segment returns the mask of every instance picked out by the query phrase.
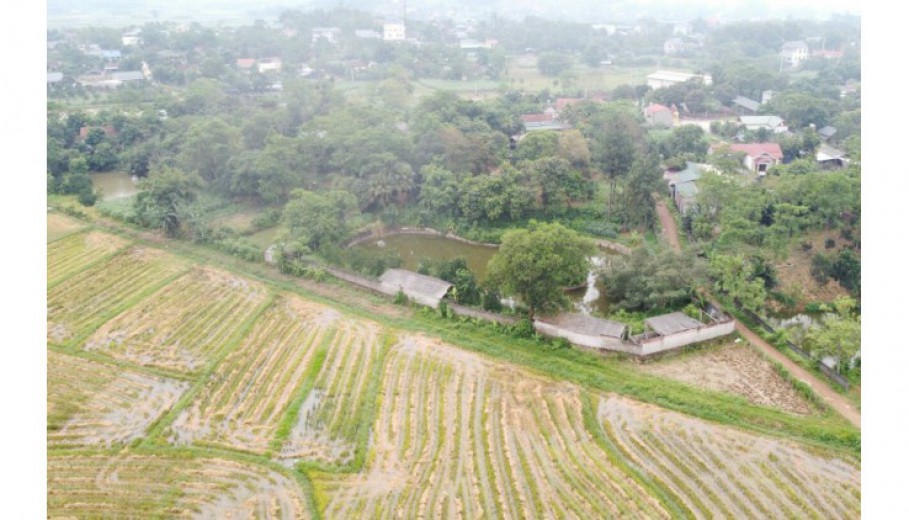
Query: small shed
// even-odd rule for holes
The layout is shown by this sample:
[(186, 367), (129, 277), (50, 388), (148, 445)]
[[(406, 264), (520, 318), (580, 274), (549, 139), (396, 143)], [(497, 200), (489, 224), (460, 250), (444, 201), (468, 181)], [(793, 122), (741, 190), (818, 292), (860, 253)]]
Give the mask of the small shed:
[(697, 320), (692, 318), (681, 312), (673, 312), (673, 313), (652, 317), (645, 320), (645, 326), (660, 336), (666, 336), (688, 330), (701, 328), (705, 325)]
[(554, 316), (537, 317), (534, 321), (534, 328), (539, 332), (550, 336), (565, 338), (573, 344), (592, 348), (614, 350), (627, 350), (623, 346), (624, 341), (627, 337), (627, 325), (621, 323), (577, 313), (562, 313)]
[(437, 278), (401, 269), (388, 269), (380, 278), (380, 284), (382, 289), (386, 294), (393, 295), (401, 291), (409, 298), (421, 304), (436, 308), (441, 300), (453, 286), (453, 284)]

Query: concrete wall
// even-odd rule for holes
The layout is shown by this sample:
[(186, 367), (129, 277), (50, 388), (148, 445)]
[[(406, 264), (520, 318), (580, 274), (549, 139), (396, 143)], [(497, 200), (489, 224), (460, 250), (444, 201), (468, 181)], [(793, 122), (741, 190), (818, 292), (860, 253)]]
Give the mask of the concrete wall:
[(691, 344), (710, 340), (719, 337), (733, 333), (735, 329), (735, 323), (732, 319), (728, 321), (719, 323), (712, 325), (708, 325), (695, 329), (691, 329), (670, 335), (641, 340), (638, 343), (641, 349), (641, 355), (649, 355), (684, 346)]
[(641, 351), (640, 347), (631, 343), (625, 342), (618, 338), (614, 338), (603, 336), (596, 336), (583, 334), (567, 330), (557, 326), (539, 321), (534, 321), (533, 326), (535, 330), (541, 334), (546, 335), (551, 337), (564, 338), (574, 345), (601, 350), (619, 351), (634, 354), (640, 355)]

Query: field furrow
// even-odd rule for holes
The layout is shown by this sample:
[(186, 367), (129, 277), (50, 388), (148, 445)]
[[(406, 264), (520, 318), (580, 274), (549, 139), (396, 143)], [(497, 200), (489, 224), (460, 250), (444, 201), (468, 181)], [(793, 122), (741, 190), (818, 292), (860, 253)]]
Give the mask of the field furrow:
[(139, 299), (158, 288), (187, 267), (184, 262), (158, 250), (134, 247), (127, 251), (68, 278), (48, 291), (47, 303), (48, 341), (59, 344), (87, 334)]
[(51, 287), (64, 280), (70, 276), (115, 253), (128, 245), (128, 241), (117, 236), (95, 231), (86, 232), (70, 235), (48, 245), (47, 256), (47, 285)]
[(82, 445), (107, 446), (117, 443), (127, 443), (143, 435), (147, 427), (171, 407), (188, 387), (187, 383), (127, 371), (115, 366), (99, 363), (48, 350), (48, 427), (47, 440), (49, 449)]
[(311, 517), (306, 500), (298, 484), (288, 477), (267, 468), (222, 459), (187, 457), (136, 455), (76, 455), (56, 456), (51, 454), (47, 460), (48, 518), (76, 517), (80, 518), (109, 517), (145, 518), (167, 517), (303, 519)]
[(599, 417), (604, 429), (627, 456), (649, 474), (673, 489), (699, 518), (714, 516), (764, 518), (771, 516), (818, 518), (856, 518), (860, 516), (860, 501), (844, 497), (855, 497), (860, 488), (859, 468), (848, 460), (820, 455), (789, 442), (745, 433), (728, 427), (718, 426), (615, 396), (600, 401)]
[(239, 329), (247, 318), (263, 305), (268, 297), (268, 292), (262, 285), (239, 278), (222, 271), (206, 268), (195, 268), (178, 279), (105, 324), (86, 341), (85, 349), (97, 351), (109, 356), (142, 365), (152, 366), (182, 373), (193, 373), (205, 366)]
[[(291, 402), (303, 383), (307, 367), (317, 349), (326, 337), (334, 334), (333, 323), (322, 319), (325, 310), (322, 306), (306, 303), (294, 297), (282, 297), (275, 300), (258, 318), (236, 348), (225, 357), (210, 376), (207, 383), (170, 427), (172, 441), (179, 444), (201, 441), (252, 451), (265, 452)], [(283, 386), (276, 387), (274, 382), (283, 382)]]
[(592, 517), (649, 518), (669, 517), (656, 500), (610, 462), (584, 429), (579, 389), (571, 385), (554, 384), (417, 335), (400, 340), (387, 354), (370, 463), (356, 475), (316, 475), (313, 480), (322, 495), (328, 497), (325, 507), (326, 518), (418, 518), (425, 517), (588, 518)]

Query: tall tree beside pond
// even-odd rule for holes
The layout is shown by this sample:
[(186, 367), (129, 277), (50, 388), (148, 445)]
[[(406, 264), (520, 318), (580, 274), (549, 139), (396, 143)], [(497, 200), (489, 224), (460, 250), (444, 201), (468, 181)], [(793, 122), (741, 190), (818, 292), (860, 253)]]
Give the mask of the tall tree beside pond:
[(597, 252), (594, 243), (557, 223), (538, 223), (532, 220), (527, 228), (508, 231), (503, 235), (501, 248), (489, 262), (488, 278), (491, 285), (498, 288), (503, 294), (517, 297), (528, 309), (528, 318), (532, 319), (538, 311), (554, 311), (565, 306), (566, 298), (563, 288), (585, 279), (589, 268), (589, 258)]

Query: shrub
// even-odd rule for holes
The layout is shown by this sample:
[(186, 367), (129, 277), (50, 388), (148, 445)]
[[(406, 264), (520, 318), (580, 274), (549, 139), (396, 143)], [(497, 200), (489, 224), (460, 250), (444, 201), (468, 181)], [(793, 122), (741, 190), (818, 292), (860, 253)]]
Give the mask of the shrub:
[(79, 191), (78, 196), (78, 201), (84, 206), (93, 206), (97, 200), (97, 196), (92, 190), (91, 188), (86, 188)]
[[(399, 290), (394, 296), (393, 303), (400, 305), (406, 305), (410, 302), (408, 298), (404, 292)], [(447, 311), (447, 305), (446, 308)]]
[(827, 238), (825, 241), (824, 245), (826, 249), (833, 249), (836, 245), (836, 241), (832, 238)]
[(531, 338), (535, 333), (532, 323), (527, 317), (521, 319), (513, 325), (511, 327), (511, 333), (514, 337), (521, 338)]
[(812, 265), (810, 271), (811, 276), (820, 284), (827, 284), (833, 273), (833, 262), (830, 257), (820, 253), (816, 253), (812, 259)]

